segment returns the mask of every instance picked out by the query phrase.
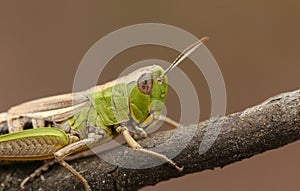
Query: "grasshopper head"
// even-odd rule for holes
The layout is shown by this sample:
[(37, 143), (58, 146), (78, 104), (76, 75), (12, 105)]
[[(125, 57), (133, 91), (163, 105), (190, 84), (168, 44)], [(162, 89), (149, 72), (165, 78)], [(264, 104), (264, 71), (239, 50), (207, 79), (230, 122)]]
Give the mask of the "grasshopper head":
[(154, 124), (156, 117), (160, 115), (162, 109), (165, 103), (168, 86), (167, 81), (167, 76), (161, 77), (164, 72), (163, 68), (157, 65), (145, 67), (134, 72), (136, 75), (136, 80), (134, 80), (133, 89), (131, 90), (129, 99), (130, 105), (130, 112), (132, 119), (142, 127), (144, 128)]
[(164, 72), (164, 71), (160, 66), (154, 65), (146, 68), (148, 69), (143, 73), (141, 74), (137, 81), (137, 87), (138, 89), (142, 94), (149, 95), (150, 99), (150, 103), (149, 107), (150, 111), (148, 112), (156, 111), (160, 111), (162, 108), (164, 104), (166, 97), (168, 85), (167, 82), (167, 76), (161, 77), (161, 76)]
[(136, 71), (132, 74), (130, 78), (135, 76), (135, 80), (129, 80), (131, 81), (135, 81), (136, 83), (132, 90), (130, 94), (130, 104), (131, 116), (135, 122), (139, 123), (141, 127), (146, 127), (153, 123), (160, 114), (165, 102), (168, 87), (167, 74), (170, 71), (174, 68), (180, 63), (205, 41), (209, 38), (204, 37), (184, 50), (173, 62), (166, 70), (157, 65), (150, 66), (142, 68)]

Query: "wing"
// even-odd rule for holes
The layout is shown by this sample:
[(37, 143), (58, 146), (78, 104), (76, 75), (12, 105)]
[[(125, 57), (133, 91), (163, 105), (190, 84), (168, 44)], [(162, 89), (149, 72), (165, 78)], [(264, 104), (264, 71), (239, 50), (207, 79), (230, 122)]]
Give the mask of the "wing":
[[(43, 119), (53, 121), (61, 121), (65, 120), (69, 118), (83, 109), (87, 107), (91, 106), (92, 103), (88, 96), (90, 94), (97, 91), (101, 91), (116, 84), (115, 80), (102, 85), (99, 85), (84, 91), (75, 93), (71, 93), (54, 96), (39, 99), (23, 103), (19, 105), (12, 107), (5, 116), (2, 117), (2, 118), (10, 116), (17, 117), (21, 116), (30, 118)], [(0, 120), (1, 122), (1, 115)]]
[(78, 93), (72, 93), (54, 96), (39, 99), (23, 103), (19, 105), (13, 107), (8, 111), (8, 115), (16, 117), (21, 116), (25, 117), (32, 118), (44, 119), (54, 121), (62, 121), (70, 117), (81, 110), (91, 105), (91, 102), (87, 96), (80, 92)]

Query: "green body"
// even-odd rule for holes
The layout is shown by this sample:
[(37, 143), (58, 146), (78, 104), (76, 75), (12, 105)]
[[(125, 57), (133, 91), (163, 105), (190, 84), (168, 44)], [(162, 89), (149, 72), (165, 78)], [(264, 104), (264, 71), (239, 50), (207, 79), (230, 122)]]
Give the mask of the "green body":
[[(155, 65), (155, 69), (151, 71), (153, 76), (153, 84), (152, 91), (150, 95), (145, 94), (139, 90), (135, 81), (127, 81), (118, 83), (101, 91), (89, 94), (88, 96), (92, 103), (92, 105), (78, 113), (68, 120), (73, 129), (83, 132), (86, 128), (87, 122), (91, 125), (105, 130), (108, 135), (112, 135), (114, 133), (110, 127), (119, 125), (122, 123), (129, 123), (133, 125), (132, 123), (143, 126), (147, 125), (149, 127), (154, 125), (155, 119), (149, 120), (154, 116), (158, 116), (162, 110), (165, 100), (168, 86), (167, 83), (167, 77), (165, 77), (165, 83), (161, 84), (157, 82), (156, 78), (163, 73), (163, 69)], [(84, 133), (80, 135), (84, 137)]]
[[(42, 159), (53, 158), (53, 154), (61, 148), (76, 141), (88, 138), (88, 125), (105, 131), (105, 135), (113, 138), (117, 134), (115, 127), (125, 124), (128, 126), (136, 126), (140, 128), (148, 128), (153, 126), (163, 107), (166, 98), (167, 88), (167, 78), (165, 75), (163, 83), (158, 83), (157, 78), (165, 71), (159, 66), (154, 65), (140, 69), (115, 81), (111, 85), (103, 86), (100, 91), (85, 91), (83, 97), (87, 97), (85, 106), (81, 108), (73, 114), (67, 117), (63, 122), (59, 121), (53, 121), (53, 125), (59, 122), (59, 124), (66, 123), (80, 136), (76, 139), (69, 140), (68, 132), (58, 129), (62, 126), (55, 126), (51, 128), (42, 127), (14, 132), (4, 135), (0, 135), (0, 160), (38, 160)], [(65, 106), (70, 100), (57, 102), (66, 96), (51, 97), (46, 101), (44, 99), (28, 102), (16, 108), (11, 109), (10, 111), (28, 111), (18, 115), (17, 122), (27, 118), (33, 120), (46, 120), (54, 118), (62, 109), (68, 110)], [(151, 88), (151, 92), (144, 93), (140, 90), (139, 85), (144, 80), (139, 80), (143, 74), (147, 74), (152, 77)], [(43, 104), (48, 106), (51, 115), (44, 111)], [(37, 117), (39, 112), (44, 112), (41, 118)], [(44, 148), (33, 149), (38, 145)], [(33, 153), (30, 155), (26, 155), (26, 152)], [(50, 102), (54, 99), (55, 103)], [(13, 145), (11, 148), (9, 145)]]

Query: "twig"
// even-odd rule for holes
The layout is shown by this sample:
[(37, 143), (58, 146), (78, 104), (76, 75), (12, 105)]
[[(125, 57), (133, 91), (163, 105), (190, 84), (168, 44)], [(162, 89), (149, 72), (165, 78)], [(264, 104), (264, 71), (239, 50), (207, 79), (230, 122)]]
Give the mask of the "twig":
[[(86, 170), (83, 174), (90, 184), (93, 190), (136, 190), (147, 185), (153, 185), (161, 181), (191, 173), (224, 166), (231, 163), (244, 159), (271, 149), (275, 149), (300, 139), (300, 89), (273, 97), (258, 105), (241, 112), (236, 113), (226, 116), (215, 118), (199, 123), (196, 127), (192, 125), (173, 130), (158, 133), (149, 138), (139, 141), (141, 145), (147, 148), (155, 148), (156, 151), (170, 156), (186, 143), (186, 139), (191, 139), (180, 154), (173, 159), (179, 165), (184, 167), (184, 171), (180, 173), (166, 164), (144, 169), (128, 169), (122, 167), (138, 164), (138, 160), (146, 161), (141, 167), (149, 165), (159, 161), (148, 156), (141, 156), (123, 149), (124, 147), (119, 148), (103, 153), (100, 157), (109, 160), (112, 165), (108, 163), (96, 156), (85, 158), (70, 163), (79, 171)], [(83, 190), (82, 185), (72, 176), (66, 179), (63, 178), (69, 175), (68, 171), (57, 165), (53, 169), (45, 173), (45, 182), (38, 178), (26, 186), (33, 190), (71, 190), (69, 189)], [(23, 178), (38, 165), (34, 163), (33, 165), (24, 165), (4, 167), (0, 168), (1, 177), (0, 178), (1, 183), (0, 190), (11, 189), (19, 190), (19, 180)], [(134, 157), (139, 157), (139, 159), (133, 160)], [(158, 146), (164, 143), (164, 147)]]

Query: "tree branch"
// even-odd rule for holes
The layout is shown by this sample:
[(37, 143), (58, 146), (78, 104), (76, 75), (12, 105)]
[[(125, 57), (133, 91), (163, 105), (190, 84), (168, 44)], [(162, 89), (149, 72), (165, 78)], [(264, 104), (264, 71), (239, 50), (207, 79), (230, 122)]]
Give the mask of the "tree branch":
[[(102, 153), (100, 158), (105, 158), (109, 160), (111, 164), (108, 163), (96, 156), (80, 159), (69, 163), (76, 169), (87, 179), (93, 190), (136, 190), (147, 185), (153, 185), (161, 181), (191, 173), (224, 166), (231, 163), (244, 159), (265, 151), (281, 147), (300, 138), (300, 89), (273, 97), (258, 105), (240, 112), (221, 117), (215, 118), (202, 122), (195, 126), (191, 125), (173, 130), (156, 133), (150, 138), (138, 142), (146, 148), (153, 148), (160, 153), (171, 155), (184, 145), (187, 139), (191, 139), (180, 154), (173, 159), (180, 166), (184, 166), (184, 170), (181, 174), (173, 168), (166, 164), (144, 169), (133, 169), (121, 168), (125, 165), (135, 165), (140, 161), (145, 161), (144, 168), (149, 164), (153, 164), (160, 161), (144, 155), (139, 155), (134, 152), (129, 152), (121, 147)], [(66, 190), (71, 189), (82, 190), (83, 188), (80, 182), (61, 166), (55, 165), (52, 169), (44, 173), (45, 181), (39, 178), (26, 185), (29, 190)], [(10, 189), (11, 190), (19, 190), (19, 185), (20, 181), (33, 171), (40, 164), (34, 163), (32, 164), (24, 164), (0, 167), (0, 171), (1, 175), (0, 179), (1, 183), (0, 190)], [(201, 144), (200, 152), (203, 154), (199, 154), (199, 148)], [(119, 164), (118, 167), (112, 164)], [(164, 143), (164, 146), (158, 146)]]

